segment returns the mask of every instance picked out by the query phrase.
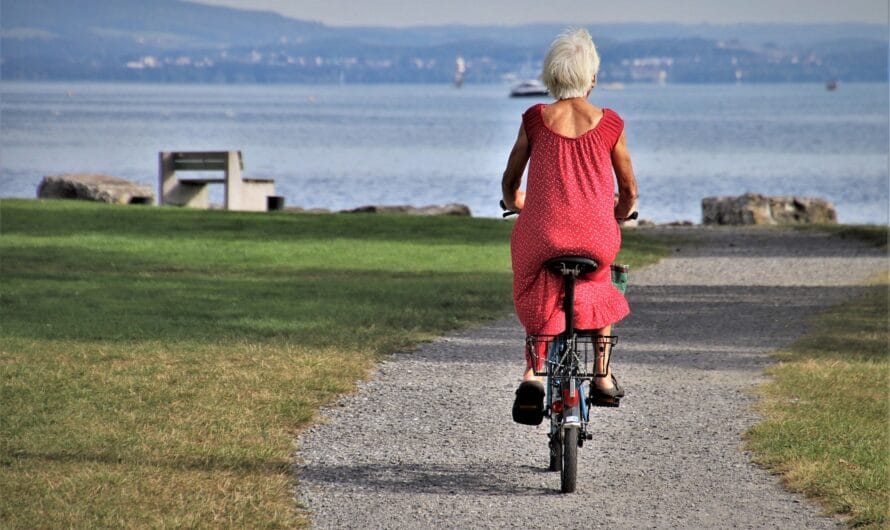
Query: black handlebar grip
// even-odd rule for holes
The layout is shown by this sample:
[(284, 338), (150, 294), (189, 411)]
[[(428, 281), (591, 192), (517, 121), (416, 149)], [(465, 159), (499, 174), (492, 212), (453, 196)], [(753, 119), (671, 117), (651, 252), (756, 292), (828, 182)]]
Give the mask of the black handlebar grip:
[(500, 206), (502, 210), (506, 210), (502, 213), (502, 217), (506, 218), (507, 217), (514, 215), (518, 215), (518, 212), (510, 210), (507, 209), (505, 202), (504, 202), (502, 198), (499, 202), (499, 206)]

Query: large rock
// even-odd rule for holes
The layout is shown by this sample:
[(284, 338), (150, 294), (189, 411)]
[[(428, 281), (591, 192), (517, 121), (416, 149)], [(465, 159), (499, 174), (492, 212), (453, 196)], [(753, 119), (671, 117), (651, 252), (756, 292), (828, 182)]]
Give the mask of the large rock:
[(706, 225), (778, 225), (799, 224), (836, 223), (837, 219), (835, 208), (830, 202), (817, 198), (767, 196), (749, 193), (738, 197), (707, 197), (702, 200), (702, 223)]
[(443, 205), (435, 205), (420, 207), (416, 207), (405, 205), (370, 205), (348, 210), (342, 210), (341, 213), (396, 213), (412, 215), (440, 215), (471, 216), (471, 212), (468, 206), (457, 203), (452, 203)]
[(127, 180), (117, 177), (95, 174), (65, 174), (56, 176), (45, 176), (40, 183), (37, 190), (37, 198), (62, 199), (76, 199), (121, 204), (154, 204), (155, 196), (151, 187), (137, 184)]

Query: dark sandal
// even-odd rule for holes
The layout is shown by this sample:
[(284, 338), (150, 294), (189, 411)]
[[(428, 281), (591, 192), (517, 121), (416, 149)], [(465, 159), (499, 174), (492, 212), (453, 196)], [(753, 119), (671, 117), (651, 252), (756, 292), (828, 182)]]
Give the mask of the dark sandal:
[(526, 425), (538, 425), (542, 422), (544, 413), (544, 406), (543, 402), (545, 394), (545, 389), (543, 383), (533, 380), (521, 382), (516, 391), (516, 396), (512, 410), (512, 417), (515, 422)]
[(614, 375), (611, 376), (613, 387), (606, 389), (601, 389), (592, 384), (590, 386), (590, 393), (588, 401), (591, 406), (612, 407), (618, 407), (620, 403), (620, 399), (624, 397), (625, 393), (623, 388), (619, 385)]

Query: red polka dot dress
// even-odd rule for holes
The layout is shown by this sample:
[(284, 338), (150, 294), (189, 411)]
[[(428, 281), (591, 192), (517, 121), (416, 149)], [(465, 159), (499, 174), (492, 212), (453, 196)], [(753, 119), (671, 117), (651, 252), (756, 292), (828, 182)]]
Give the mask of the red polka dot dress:
[(523, 115), (523, 126), (531, 147), (525, 205), (513, 229), (511, 240), (514, 303), (518, 317), (528, 334), (557, 334), (565, 330), (562, 306), (563, 279), (542, 266), (547, 260), (562, 255), (577, 255), (592, 258), (601, 265), (595, 273), (577, 282), (575, 290), (575, 328), (580, 329), (597, 329), (616, 322), (628, 315), (630, 311), (624, 296), (612, 285), (610, 267), (620, 247), (621, 234), (614, 216), (614, 198), (615, 188), (611, 152), (623, 130), (623, 121), (617, 113), (607, 109), (595, 127), (577, 138), (565, 137), (549, 129), (542, 119), (543, 103), (528, 109)]

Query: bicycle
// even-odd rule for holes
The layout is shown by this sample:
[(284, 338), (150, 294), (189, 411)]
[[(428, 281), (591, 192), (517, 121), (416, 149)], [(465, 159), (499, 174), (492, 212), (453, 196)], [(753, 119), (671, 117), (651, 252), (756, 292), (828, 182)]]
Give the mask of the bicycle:
[[(575, 492), (577, 479), (577, 452), (586, 440), (592, 440), (593, 434), (588, 430), (590, 406), (618, 407), (619, 399), (598, 398), (591, 400), (587, 391), (595, 377), (607, 377), (612, 348), (617, 344), (617, 335), (597, 335), (574, 328), (574, 291), (575, 281), (597, 270), (600, 266), (595, 260), (581, 256), (558, 256), (545, 262), (545, 268), (563, 277), (565, 326), (564, 331), (557, 335), (530, 335), (526, 337), (526, 347), (536, 375), (545, 377), (545, 403), (539, 422), (545, 417), (550, 419), (549, 440), (549, 471), (560, 471), (561, 492), (568, 493)], [(627, 286), (628, 266), (613, 264), (611, 268), (612, 282), (623, 294)], [(634, 212), (628, 219), (635, 219), (638, 213)], [(516, 214), (507, 210), (504, 216)], [(538, 362), (543, 354), (544, 362)]]

